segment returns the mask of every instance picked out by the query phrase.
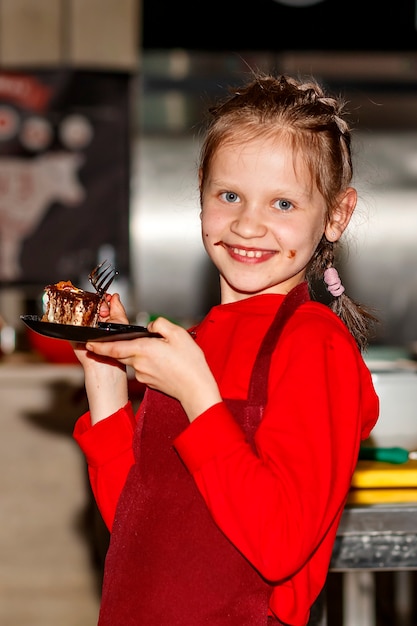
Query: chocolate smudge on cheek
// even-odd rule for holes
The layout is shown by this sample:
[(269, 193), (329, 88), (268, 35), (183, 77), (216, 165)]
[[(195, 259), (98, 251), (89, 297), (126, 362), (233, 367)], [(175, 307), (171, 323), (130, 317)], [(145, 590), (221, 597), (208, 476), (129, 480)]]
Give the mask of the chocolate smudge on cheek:
[(293, 258), (296, 256), (296, 251), (294, 250), (290, 250), (288, 254), (288, 258), (292, 259)]

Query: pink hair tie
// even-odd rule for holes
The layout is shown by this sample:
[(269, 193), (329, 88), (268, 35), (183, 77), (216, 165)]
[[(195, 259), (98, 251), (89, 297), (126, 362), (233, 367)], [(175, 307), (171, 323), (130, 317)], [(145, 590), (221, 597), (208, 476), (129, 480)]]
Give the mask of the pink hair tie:
[(334, 267), (326, 269), (324, 273), (324, 280), (327, 286), (327, 290), (330, 292), (333, 297), (338, 297), (344, 293), (345, 289), (341, 282), (340, 278), (337, 271)]

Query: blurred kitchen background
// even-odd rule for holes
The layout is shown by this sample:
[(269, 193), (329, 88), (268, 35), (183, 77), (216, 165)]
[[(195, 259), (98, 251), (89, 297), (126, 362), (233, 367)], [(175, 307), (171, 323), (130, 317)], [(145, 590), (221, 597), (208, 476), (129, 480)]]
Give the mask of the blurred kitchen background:
[[(110, 257), (121, 271), (114, 287), (121, 293), (133, 322), (144, 324), (152, 315), (162, 314), (187, 326), (201, 318), (218, 297), (217, 279), (200, 242), (197, 167), (200, 134), (209, 104), (255, 70), (312, 75), (346, 99), (354, 130), (355, 185), (361, 198), (340, 259), (340, 273), (350, 295), (373, 308), (380, 320), (369, 354), (415, 363), (417, 352), (417, 13), (416, 0), (403, 0), (390, 8), (367, 0), (260, 0), (245, 2), (213, 0), (205, 5), (151, 0), (0, 0), (0, 257), (9, 252), (12, 239), (17, 267), (0, 267), (1, 362), (0, 435), (0, 623), (9, 626), (92, 626), (96, 620), (102, 559), (107, 537), (90, 499), (84, 463), (70, 437), (74, 421), (85, 408), (80, 371), (62, 342), (47, 343), (29, 333), (20, 320), (22, 314), (41, 313), (43, 285), (65, 279), (88, 288), (86, 277), (97, 261)], [(87, 194), (77, 200), (81, 213), (70, 213), (68, 198), (54, 190), (36, 224), (23, 231), (24, 216), (13, 222), (30, 179), (25, 167), (58, 150), (67, 154), (82, 153), (77, 180)], [(406, 433), (397, 422), (394, 432), (417, 438), (415, 374), (408, 369), (390, 401), (395, 411), (400, 395), (407, 415)], [(23, 91), (34, 85), (56, 94), (46, 105), (22, 105)], [(344, 626), (396, 625), (391, 610), (376, 607), (373, 621), (344, 621)], [(70, 117), (72, 132), (46, 142), (45, 131), (62, 129)], [(407, 626), (417, 623), (408, 608)]]
[(374, 343), (410, 347), (417, 338), (417, 282), (415, 269), (417, 258), (417, 213), (416, 209), (417, 171), (416, 83), (417, 54), (410, 52), (368, 52), (316, 51), (206, 52), (175, 49), (170, 51), (149, 51), (143, 55), (139, 112), (140, 137), (136, 142), (131, 211), (132, 275), (135, 287), (135, 309), (166, 313), (180, 319), (200, 317), (217, 298), (217, 283), (212, 277), (209, 263), (200, 243), (196, 168), (201, 122), (212, 99), (224, 93), (226, 87), (237, 83), (254, 69), (315, 75), (332, 90), (345, 96), (354, 126), (355, 185), (358, 189), (360, 198), (357, 212), (345, 239), (347, 262), (340, 272), (352, 296), (371, 306), (382, 320)]
[[(68, 279), (87, 287), (86, 276), (97, 260), (109, 255), (121, 271), (117, 287), (122, 293), (133, 319), (161, 313), (186, 324), (200, 318), (217, 298), (217, 280), (200, 243), (197, 168), (200, 133), (211, 102), (257, 69), (317, 76), (329, 89), (344, 95), (354, 128), (355, 183), (360, 193), (359, 207), (345, 240), (349, 263), (340, 272), (351, 294), (374, 309), (381, 320), (374, 343), (409, 348), (417, 339), (417, 279), (414, 269), (417, 258), (416, 234), (417, 137), (416, 114), (417, 92), (416, 8), (414, 0), (402, 0), (400, 12), (363, 11), (363, 2), (353, 0), (342, 7), (336, 0), (262, 0), (253, 5), (229, 2), (227, 17), (222, 2), (211, 2), (200, 16), (190, 13), (186, 3), (97, 0), (0, 0), (0, 101), (1, 157), (14, 157), (27, 164), (57, 150), (57, 142), (36, 149), (20, 145), (33, 118), (43, 118), (58, 134), (69, 117), (83, 117), (95, 139), (78, 151), (85, 162), (71, 175), (84, 189), (84, 199), (70, 198), (51, 189), (39, 217), (24, 229), (23, 219), (10, 227), (9, 204), (18, 203), (19, 179), (15, 172), (15, 191), (1, 178), (3, 193), (0, 221), (0, 312), (18, 334), (25, 331), (16, 314), (37, 312), (44, 284)], [(17, 73), (36, 80), (56, 93), (41, 112), (20, 111), (20, 135), (8, 137), (7, 82)], [(6, 251), (13, 236), (17, 236), (15, 253), (18, 272), (7, 267)], [(84, 129), (76, 127), (72, 145), (61, 140), (60, 151), (74, 154)], [(70, 203), (80, 206), (82, 220)]]

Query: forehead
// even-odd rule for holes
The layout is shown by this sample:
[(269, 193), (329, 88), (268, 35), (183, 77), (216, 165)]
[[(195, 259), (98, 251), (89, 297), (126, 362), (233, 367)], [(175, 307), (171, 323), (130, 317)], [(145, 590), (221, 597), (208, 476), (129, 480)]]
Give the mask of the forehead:
[(287, 132), (264, 133), (256, 136), (230, 136), (224, 139), (218, 146), (213, 158), (213, 164), (228, 163), (237, 166), (241, 165), (245, 162), (254, 167), (266, 165), (290, 171), (310, 185), (314, 184), (314, 177), (309, 165), (309, 161), (305, 157), (302, 150), (296, 142), (293, 135)]

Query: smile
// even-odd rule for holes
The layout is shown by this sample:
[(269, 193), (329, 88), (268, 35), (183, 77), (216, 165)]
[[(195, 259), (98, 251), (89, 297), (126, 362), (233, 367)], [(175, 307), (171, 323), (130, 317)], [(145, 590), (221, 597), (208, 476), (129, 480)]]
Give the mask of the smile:
[(230, 255), (236, 258), (250, 260), (265, 260), (275, 255), (275, 251), (271, 250), (247, 249), (225, 244), (221, 242), (215, 245), (221, 245), (228, 250)]

